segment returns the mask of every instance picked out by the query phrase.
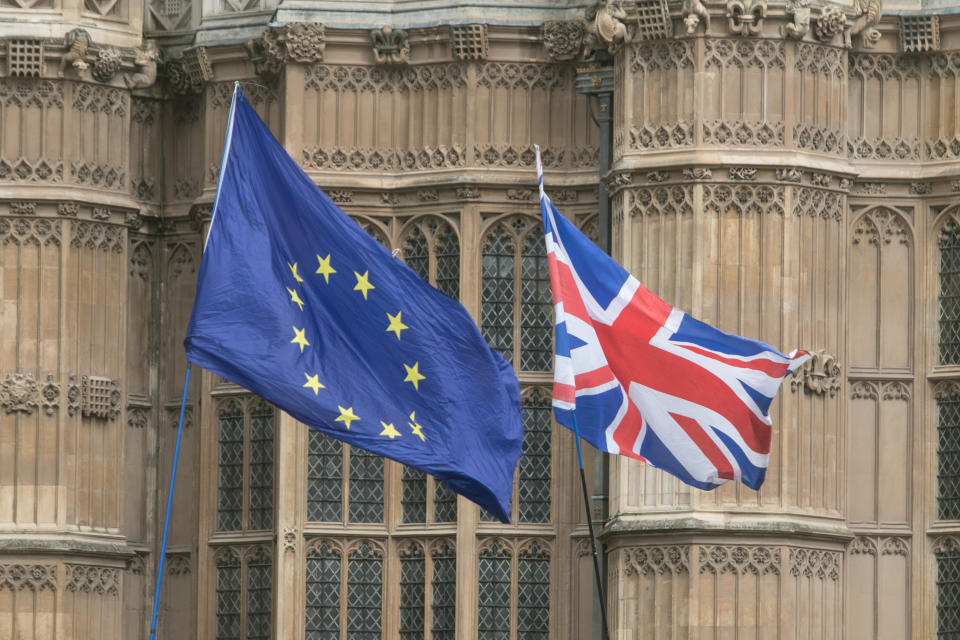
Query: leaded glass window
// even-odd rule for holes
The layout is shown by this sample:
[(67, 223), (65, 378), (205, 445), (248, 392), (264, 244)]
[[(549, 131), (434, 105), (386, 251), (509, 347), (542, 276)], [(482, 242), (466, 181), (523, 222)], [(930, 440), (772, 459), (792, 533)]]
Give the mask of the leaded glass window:
[(937, 637), (944, 640), (954, 640), (960, 636), (960, 549), (954, 544), (947, 544), (936, 554), (937, 572)]
[(306, 640), (340, 640), (341, 617), (340, 604), (342, 555), (339, 549), (323, 540), (308, 547), (306, 558), (306, 595), (305, 606)]
[(242, 529), (243, 493), (243, 450), (244, 412), (241, 402), (232, 398), (221, 409), (218, 416), (219, 428), (218, 469), (218, 497), (217, 501), (218, 529), (226, 531)]
[(942, 229), (939, 238), (940, 263), (939, 274), (939, 364), (960, 364), (960, 226), (951, 221)]
[(387, 234), (377, 221), (363, 216), (350, 216), (358, 225), (380, 244), (389, 250), (390, 244)]
[(351, 640), (381, 640), (383, 569), (383, 557), (379, 550), (366, 543), (361, 543), (349, 553), (347, 585), (347, 637)]
[(270, 550), (261, 544), (238, 548), (228, 547), (219, 549), (214, 556), (216, 579), (216, 640), (268, 640), (272, 635), (272, 559)]
[(425, 280), (453, 299), (459, 300), (460, 290), (460, 249), (459, 240), (453, 226), (442, 218), (434, 216), (425, 216), (415, 221), (408, 232), (404, 234), (403, 249), (404, 261)]
[(273, 523), (273, 497), (275, 408), (254, 395), (241, 398), (229, 398), (218, 406), (218, 454), (217, 530), (224, 531), (272, 529)]
[(343, 484), (343, 447), (342, 443), (318, 431), (311, 429), (309, 435), (307, 498), (307, 520), (319, 522), (342, 522)]
[(425, 621), (425, 584), (426, 570), (422, 546), (417, 542), (412, 541), (402, 546), (400, 552), (400, 624), (399, 635), (401, 640), (420, 640), (424, 637)]
[(547, 640), (549, 633), (550, 605), (550, 556), (538, 542), (533, 542), (521, 551), (518, 558), (517, 617), (517, 625), (518, 637), (528, 640)]
[(444, 485), (442, 482), (434, 481), (434, 522), (455, 522), (457, 519), (457, 494)]
[(523, 542), (497, 538), (481, 542), (479, 558), (478, 621), (478, 640), (507, 640), (512, 637), (527, 640), (546, 640), (549, 636), (550, 610), (550, 554), (546, 542), (536, 539)]
[(404, 465), (402, 475), (402, 515), (404, 523), (426, 523), (427, 511), (427, 474), (414, 468)]
[(478, 570), (479, 574), (478, 607), (478, 640), (510, 640), (510, 624), (511, 552), (502, 546), (500, 542), (496, 541), (480, 553)]
[(551, 460), (552, 412), (550, 394), (541, 388), (533, 388), (524, 396), (522, 410), (523, 433), (522, 452), (518, 467), (518, 521), (528, 523), (544, 523), (550, 521), (551, 509)]
[(942, 520), (960, 520), (960, 387), (955, 383), (949, 382), (941, 384), (936, 393), (938, 412), (938, 424), (937, 429), (938, 439), (937, 460), (938, 470), (937, 474), (938, 486), (937, 500), (938, 508), (938, 517)]
[(384, 457), (353, 446), (350, 450), (349, 516), (350, 522), (361, 523), (374, 523), (383, 521), (384, 505)]
[(553, 331), (552, 304), (548, 265), (542, 230), (534, 217), (517, 216), (495, 223), (484, 235), (483, 250), (481, 297), (481, 330), (486, 340), (520, 371), (550, 371), (553, 359), (552, 336)]
[(431, 627), (433, 640), (454, 640), (455, 634), (456, 570), (456, 554), (454, 545), (446, 540), (435, 544), (431, 558), (432, 568), (432, 577), (431, 581), (432, 597), (431, 613), (432, 617)]
[(273, 476), (274, 442), (274, 410), (272, 406), (260, 400), (252, 409), (250, 420), (250, 516), (249, 529), (270, 529), (273, 525)]
[(238, 640), (241, 636), (241, 609), (242, 597), (241, 580), (242, 568), (240, 557), (231, 549), (225, 549), (216, 558), (216, 640)]

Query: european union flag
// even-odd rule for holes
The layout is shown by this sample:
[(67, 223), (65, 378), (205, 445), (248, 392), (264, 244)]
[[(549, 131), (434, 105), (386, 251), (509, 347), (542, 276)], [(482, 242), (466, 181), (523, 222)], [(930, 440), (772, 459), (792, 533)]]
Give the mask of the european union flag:
[(337, 439), (425, 471), (508, 523), (512, 480), (521, 449), (522, 433), (518, 384), (510, 364), (487, 346), (465, 308), (429, 285), (357, 226), (309, 179), (274, 138), (237, 87), (231, 108), (214, 210), (199, 275), (196, 298), (185, 342), (188, 359), (254, 392), (302, 422)]

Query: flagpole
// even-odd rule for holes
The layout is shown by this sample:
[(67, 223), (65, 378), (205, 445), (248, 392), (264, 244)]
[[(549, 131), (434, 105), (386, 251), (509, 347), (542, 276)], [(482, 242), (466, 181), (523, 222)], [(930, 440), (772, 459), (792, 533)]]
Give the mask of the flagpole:
[(177, 468), (181, 445), (185, 408), (189, 384), (191, 367), (189, 361), (186, 372), (178, 426), (174, 456), (172, 466), (162, 541), (159, 557), (156, 580), (153, 611), (149, 639), (155, 640), (157, 627), (160, 596), (162, 585), (165, 562), (165, 556), (167, 545), (173, 497), (175, 488)]
[(581, 441), (575, 411), (571, 411), (573, 422), (577, 447), (580, 478), (590, 538), (597, 591), (601, 611), (603, 636), (604, 640), (609, 640), (609, 631), (607, 619), (607, 614), (602, 582), (597, 545), (593, 524), (584, 469), (581, 446)]

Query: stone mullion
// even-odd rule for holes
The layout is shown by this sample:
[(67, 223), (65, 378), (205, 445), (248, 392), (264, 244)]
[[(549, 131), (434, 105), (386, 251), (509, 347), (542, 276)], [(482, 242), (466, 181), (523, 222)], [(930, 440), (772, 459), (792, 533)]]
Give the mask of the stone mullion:
[[(218, 427), (216, 402), (211, 399), (210, 392), (213, 386), (215, 374), (197, 367), (200, 379), (200, 396), (209, 401), (200, 403), (199, 420), (196, 427), (201, 429), (199, 440), (199, 453), (198, 502), (201, 514), (198, 521), (197, 578), (197, 637), (213, 637), (216, 623), (216, 572), (214, 568), (214, 549), (209, 545), (209, 541), (216, 528), (218, 479)], [(145, 578), (150, 585), (155, 578), (152, 570), (156, 563), (146, 563)], [(157, 428), (161, 426), (158, 421)]]
[(301, 569), (304, 563), (299, 551), (305, 515), (305, 475), (300, 471), (306, 468), (306, 428), (285, 412), (278, 410), (275, 440), (274, 475), (275, 511), (273, 555), (274, 559), (273, 585), (273, 618), (274, 638), (299, 638), (302, 634), (302, 597), (305, 578)]

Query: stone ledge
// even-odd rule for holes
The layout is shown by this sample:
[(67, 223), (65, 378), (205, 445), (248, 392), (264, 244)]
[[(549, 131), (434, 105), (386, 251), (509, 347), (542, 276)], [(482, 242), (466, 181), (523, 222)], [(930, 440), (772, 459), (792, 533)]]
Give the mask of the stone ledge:
[(0, 557), (6, 556), (33, 555), (48, 555), (96, 557), (124, 560), (131, 558), (136, 554), (136, 549), (131, 548), (124, 542), (105, 540), (81, 539), (70, 537), (49, 536), (37, 537), (24, 537), (23, 533), (13, 534), (0, 534)]
[(688, 515), (647, 517), (636, 514), (621, 514), (610, 519), (598, 536), (606, 541), (625, 535), (631, 535), (647, 537), (662, 536), (691, 538), (701, 535), (718, 535), (766, 537), (785, 536), (807, 539), (827, 540), (842, 543), (852, 540), (856, 534), (843, 522), (838, 520), (835, 525), (792, 519), (784, 519), (772, 513), (769, 518), (757, 517), (740, 517), (730, 518), (728, 514), (718, 513), (715, 518)]

